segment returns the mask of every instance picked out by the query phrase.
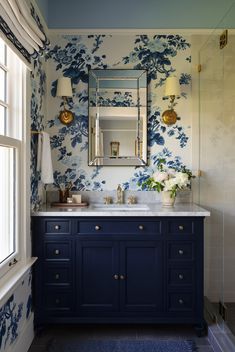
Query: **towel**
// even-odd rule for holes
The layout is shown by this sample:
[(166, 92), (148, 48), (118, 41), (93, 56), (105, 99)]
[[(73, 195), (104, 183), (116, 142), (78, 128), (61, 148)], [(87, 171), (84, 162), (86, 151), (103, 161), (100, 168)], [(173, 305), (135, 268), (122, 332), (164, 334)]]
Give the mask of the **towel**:
[(50, 138), (49, 134), (45, 132), (41, 132), (38, 137), (38, 144), (37, 165), (37, 171), (41, 172), (41, 179), (42, 183), (47, 184), (53, 183), (54, 181), (52, 164), (51, 151), (50, 142)]

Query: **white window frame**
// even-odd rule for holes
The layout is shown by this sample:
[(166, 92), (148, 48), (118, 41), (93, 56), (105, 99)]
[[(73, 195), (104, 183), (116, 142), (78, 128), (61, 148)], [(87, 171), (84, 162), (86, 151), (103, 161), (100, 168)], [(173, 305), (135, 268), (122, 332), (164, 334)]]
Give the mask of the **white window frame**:
[[(15, 154), (15, 210), (14, 216), (15, 226), (15, 239), (14, 237), (15, 245), (14, 252), (3, 261), (0, 265), (0, 278), (21, 264), (22, 260), (26, 258), (26, 187), (26, 145), (25, 140), (26, 120), (25, 116), (26, 110), (26, 66), (22, 65), (20, 73), (20, 82), (22, 86), (16, 86), (17, 78), (14, 73), (18, 73), (18, 67), (14, 68), (13, 73), (11, 73), (11, 66), (8, 64), (14, 62), (10, 59), (15, 55), (6, 44), (6, 65), (0, 65), (7, 72), (6, 85), (6, 102), (0, 101), (0, 105), (4, 106), (7, 110), (6, 119), (8, 121), (5, 126), (5, 135), (0, 135), (0, 145), (2, 146), (14, 148)], [(17, 107), (19, 110), (15, 111), (15, 101), (18, 94), (17, 88), (20, 92), (20, 98)], [(20, 115), (20, 123), (16, 125), (17, 118), (19, 119)], [(14, 135), (10, 137), (6, 135)]]

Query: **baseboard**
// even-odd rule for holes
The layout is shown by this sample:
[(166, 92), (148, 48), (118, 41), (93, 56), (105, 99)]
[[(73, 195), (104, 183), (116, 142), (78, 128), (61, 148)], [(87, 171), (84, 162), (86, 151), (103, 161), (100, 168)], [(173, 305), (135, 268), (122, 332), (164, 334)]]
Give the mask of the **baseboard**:
[(21, 331), (20, 332), (19, 336), (16, 340), (6, 351), (7, 352), (27, 352), (29, 349), (31, 345), (34, 338), (34, 314), (31, 314), (31, 316), (25, 323)]

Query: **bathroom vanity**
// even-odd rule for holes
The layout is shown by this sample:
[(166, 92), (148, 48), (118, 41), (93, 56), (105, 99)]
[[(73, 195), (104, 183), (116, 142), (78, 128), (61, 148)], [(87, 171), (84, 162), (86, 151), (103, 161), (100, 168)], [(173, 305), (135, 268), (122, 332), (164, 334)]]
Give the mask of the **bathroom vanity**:
[(112, 210), (93, 208), (67, 210), (45, 209), (34, 214), (32, 220), (33, 255), (39, 257), (35, 268), (34, 285), (35, 311), (35, 320), (37, 325), (48, 323), (164, 323), (176, 324), (183, 323), (195, 324), (200, 335), (205, 328), (203, 313), (203, 227), (204, 217), (209, 216), (209, 212), (195, 205), (185, 204), (169, 209), (161, 208), (161, 205), (149, 205), (149, 210)]

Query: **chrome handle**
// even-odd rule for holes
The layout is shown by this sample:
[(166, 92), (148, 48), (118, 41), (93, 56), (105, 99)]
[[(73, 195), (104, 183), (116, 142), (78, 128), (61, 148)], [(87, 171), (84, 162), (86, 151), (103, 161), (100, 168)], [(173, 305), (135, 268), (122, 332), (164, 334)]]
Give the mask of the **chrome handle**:
[(124, 275), (120, 275), (120, 280), (124, 280), (125, 278), (125, 276)]
[(178, 277), (180, 280), (183, 280), (184, 277), (183, 274), (179, 274)]
[(57, 272), (57, 274), (55, 274), (55, 278), (57, 281), (60, 277), (60, 276)]
[(100, 230), (102, 228), (100, 226), (96, 225), (95, 228), (96, 231)]
[(55, 230), (59, 230), (60, 228), (60, 226), (59, 225), (55, 225), (54, 228)]
[(120, 279), (118, 278), (120, 277), (116, 274), (112, 277), (116, 280)]
[(180, 249), (178, 252), (181, 256), (182, 255), (184, 254), (184, 251)]
[(59, 301), (61, 300), (57, 299), (55, 301), (56, 304), (59, 304), (61, 302)]
[(184, 303), (183, 299), (180, 299), (178, 300), (179, 304), (183, 305)]
[(60, 254), (60, 250), (58, 249), (57, 248), (54, 252), (55, 255), (59, 255)]
[(183, 225), (179, 225), (179, 230), (182, 230), (180, 231), (184, 230), (184, 226)]
[(143, 225), (139, 225), (139, 230), (143, 230), (144, 228), (144, 226)]

